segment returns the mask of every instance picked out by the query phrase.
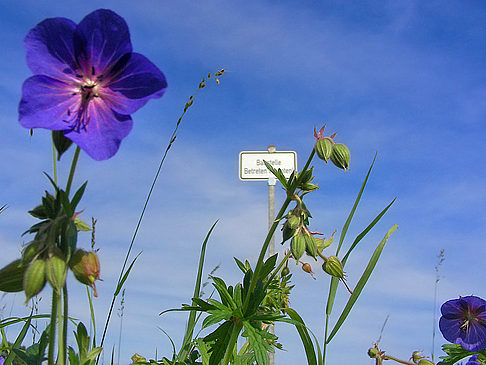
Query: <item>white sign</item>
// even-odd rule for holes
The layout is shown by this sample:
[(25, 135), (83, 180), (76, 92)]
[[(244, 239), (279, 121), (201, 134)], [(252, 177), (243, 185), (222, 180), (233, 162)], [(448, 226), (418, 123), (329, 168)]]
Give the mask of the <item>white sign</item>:
[(280, 168), (286, 178), (289, 178), (292, 172), (297, 169), (297, 156), (295, 151), (277, 151), (273, 152), (263, 151), (242, 151), (239, 155), (239, 176), (240, 180), (251, 180), (258, 181), (267, 180), (275, 176), (266, 168), (264, 161), (268, 162), (273, 167), (277, 170)]

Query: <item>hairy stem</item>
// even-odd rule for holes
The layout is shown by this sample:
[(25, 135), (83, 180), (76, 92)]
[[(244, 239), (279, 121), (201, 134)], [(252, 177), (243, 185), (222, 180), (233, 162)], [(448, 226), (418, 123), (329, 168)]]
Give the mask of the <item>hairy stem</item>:
[(57, 309), (58, 305), (58, 295), (57, 291), (53, 288), (52, 295), (51, 311), (50, 324), (49, 338), (48, 357), (48, 365), (54, 365), (54, 352), (56, 332)]

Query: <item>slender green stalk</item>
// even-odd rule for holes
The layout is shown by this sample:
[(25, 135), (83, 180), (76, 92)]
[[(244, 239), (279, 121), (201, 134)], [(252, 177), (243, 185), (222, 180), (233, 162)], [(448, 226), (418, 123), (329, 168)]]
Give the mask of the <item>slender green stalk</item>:
[[(287, 197), (277, 215), (266, 237), (264, 242), (249, 286), (248, 293), (252, 293), (255, 288), (262, 269), (267, 250), (273, 235), (276, 229), (293, 198), (294, 193), (300, 183), (300, 178), (296, 177), (287, 191)], [(222, 362), (222, 365), (227, 365), (237, 341), (242, 325), (235, 325)], [(302, 172), (307, 170), (315, 154), (315, 150), (313, 148), (308, 159), (302, 170)], [(249, 305), (250, 295), (247, 295), (243, 307), (243, 313), (245, 313)], [(303, 177), (303, 174), (299, 175)]]
[(59, 335), (59, 355), (58, 353), (59, 361), (59, 365), (64, 365), (66, 361), (67, 351), (67, 337), (68, 315), (68, 296), (67, 285), (65, 284), (62, 290), (63, 292), (63, 306), (62, 327), (62, 331)]
[(57, 186), (57, 157), (56, 150), (54, 142), (52, 142), (53, 156), (53, 171), (54, 181), (56, 184)]
[(64, 365), (65, 363), (65, 357), (63, 347), (65, 347), (65, 344), (63, 343), (64, 339), (63, 310), (62, 311), (63, 303), (63, 299), (65, 299), (61, 297), (61, 291), (57, 292), (58, 298), (57, 307), (58, 305), (57, 311), (57, 315), (58, 337), (58, 347), (57, 360), (56, 365)]
[(229, 342), (225, 352), (224, 357), (221, 364), (225, 365), (229, 363), (232, 354), (238, 339), (239, 335), (240, 332), (242, 328), (242, 324), (236, 323), (235, 323), (233, 327)]
[(68, 180), (66, 186), (66, 194), (69, 196), (70, 191), (74, 175), (77, 163), (79, 156), (81, 150), (79, 146), (77, 146), (75, 151), (71, 165), (70, 174), (69, 172)]
[(386, 355), (382, 358), (385, 360), (392, 360), (402, 364), (411, 365), (417, 365), (414, 363), (402, 360), (399, 359), (389, 355)]
[(57, 291), (53, 288), (52, 295), (51, 311), (50, 324), (49, 342), (48, 353), (48, 365), (54, 365), (54, 349), (55, 345), (56, 327), (57, 314), (58, 302), (58, 295)]
[[(287, 191), (287, 197), (283, 204), (274, 221), (267, 235), (262, 247), (249, 288), (248, 293), (252, 293), (255, 288), (261, 269), (262, 269), (267, 250), (270, 243), (272, 237), (281, 219), (285, 213), (289, 205), (292, 200), (292, 197), (300, 182), (300, 178), (296, 178), (292, 184)], [(313, 149), (302, 171), (307, 170), (315, 154), (315, 150)], [(245, 302), (243, 308), (244, 313), (249, 303), (250, 296), (249, 295), (245, 298)]]

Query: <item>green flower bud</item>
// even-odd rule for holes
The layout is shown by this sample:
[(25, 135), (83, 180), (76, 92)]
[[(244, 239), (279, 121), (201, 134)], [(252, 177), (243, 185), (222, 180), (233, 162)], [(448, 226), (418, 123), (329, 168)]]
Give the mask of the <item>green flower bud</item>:
[(305, 242), (305, 250), (308, 255), (314, 258), (316, 258), (317, 252), (317, 246), (316, 242), (314, 238), (315, 237), (308, 233), (306, 233), (304, 234)]
[(282, 269), (281, 274), (281, 276), (286, 276), (290, 274), (290, 269), (286, 266)]
[(332, 151), (330, 158), (332, 162), (333, 162), (335, 166), (344, 170), (348, 170), (349, 169), (350, 159), (350, 152), (349, 150), (345, 145), (341, 144), (335, 144)]
[(41, 259), (37, 259), (32, 262), (26, 270), (24, 275), (23, 282), (23, 287), (26, 297), (26, 301), (41, 292), (44, 287), (46, 282), (45, 267), (45, 261)]
[(344, 273), (342, 264), (340, 260), (335, 256), (330, 256), (327, 261), (323, 263), (322, 268), (324, 271), (330, 275), (343, 279), (344, 277)]
[(287, 222), (283, 225), (282, 232), (282, 244), (286, 241), (294, 236), (296, 231), (295, 229), (290, 228), (289, 224)]
[(287, 220), (288, 226), (293, 230), (297, 229), (301, 224), (301, 220), (298, 216), (294, 215), (290, 215)]
[(67, 267), (66, 263), (59, 255), (50, 253), (46, 261), (46, 278), (52, 287), (58, 291), (63, 288), (66, 280), (67, 272)]
[(95, 285), (95, 281), (99, 280), (100, 270), (100, 266), (98, 258), (95, 252), (88, 252), (81, 249), (77, 249), (74, 253), (71, 258), (69, 265), (73, 273), (77, 280), (83, 284), (91, 286), (94, 290), (94, 296), (97, 297), (97, 294)]
[(368, 351), (368, 356), (371, 358), (377, 358), (379, 356), (379, 352), (377, 348), (370, 348)]
[(419, 361), (425, 357), (421, 355), (422, 353), (422, 351), (414, 351), (412, 354), (411, 361), (412, 359), (415, 364), (418, 364)]
[(300, 259), (304, 253), (306, 248), (306, 241), (303, 233), (299, 233), (293, 236), (292, 239), (290, 246), (291, 252), (293, 256), (296, 260)]
[(24, 264), (28, 264), (33, 260), (40, 250), (41, 246), (41, 244), (37, 241), (32, 241), (26, 246), (25, 247), (22, 252), (22, 261)]
[(317, 140), (314, 147), (317, 154), (319, 158), (323, 160), (327, 163), (330, 157), (333, 150), (333, 146), (334, 144), (333, 140), (329, 137), (325, 137)]
[(313, 191), (319, 189), (319, 186), (316, 184), (312, 184), (314, 183), (307, 182), (307, 183), (301, 185), (302, 190), (307, 191)]
[(421, 359), (418, 363), (418, 365), (435, 365), (435, 363), (427, 359)]

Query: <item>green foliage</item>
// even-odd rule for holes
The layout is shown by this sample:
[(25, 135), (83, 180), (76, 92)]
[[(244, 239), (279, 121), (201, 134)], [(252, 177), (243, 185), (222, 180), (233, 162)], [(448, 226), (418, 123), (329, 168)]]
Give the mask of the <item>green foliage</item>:
[(463, 349), (461, 345), (457, 344), (446, 344), (442, 346), (442, 350), (448, 355), (446, 356), (441, 356), (442, 361), (437, 364), (440, 365), (452, 365), (461, 360), (465, 358), (476, 354), (480, 354), (480, 357), (486, 360), (486, 350), (479, 352), (471, 352)]

